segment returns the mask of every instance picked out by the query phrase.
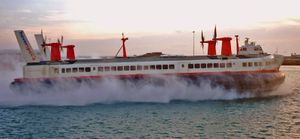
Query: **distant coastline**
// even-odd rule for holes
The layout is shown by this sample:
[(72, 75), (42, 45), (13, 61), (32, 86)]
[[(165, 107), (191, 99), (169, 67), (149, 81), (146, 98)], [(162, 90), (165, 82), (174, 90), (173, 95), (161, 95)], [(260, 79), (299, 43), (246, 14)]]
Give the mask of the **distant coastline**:
[(300, 57), (296, 56), (284, 56), (284, 61), (282, 65), (300, 65)]

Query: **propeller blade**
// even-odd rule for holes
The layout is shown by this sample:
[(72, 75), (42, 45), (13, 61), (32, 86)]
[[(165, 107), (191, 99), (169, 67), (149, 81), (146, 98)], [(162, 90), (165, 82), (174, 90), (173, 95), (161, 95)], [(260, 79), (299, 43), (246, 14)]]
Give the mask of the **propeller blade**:
[(46, 48), (47, 47), (43, 46), (43, 51), (45, 55), (46, 53)]
[(61, 36), (61, 45), (63, 45), (63, 36)]
[(217, 33), (216, 24), (214, 30), (213, 40), (216, 40), (217, 36)]
[(61, 41), (58, 37), (57, 39), (57, 43), (58, 43), (61, 50), (62, 53), (63, 51), (63, 49)]
[(45, 45), (47, 42), (47, 36), (45, 36), (44, 43)]
[(201, 45), (203, 50), (204, 46), (204, 42), (205, 40), (202, 29), (201, 31)]
[(41, 34), (43, 39), (42, 45), (43, 51), (45, 55), (47, 54), (46, 51), (46, 45), (47, 37), (46, 35), (44, 39), (43, 30), (41, 30)]
[(41, 28), (41, 35), (43, 40), (43, 44), (45, 44), (45, 39), (43, 34), (43, 30)]
[(215, 40), (215, 44), (216, 46), (218, 42), (216, 41), (217, 37), (217, 31), (216, 26), (215, 24), (214, 33), (213, 40)]

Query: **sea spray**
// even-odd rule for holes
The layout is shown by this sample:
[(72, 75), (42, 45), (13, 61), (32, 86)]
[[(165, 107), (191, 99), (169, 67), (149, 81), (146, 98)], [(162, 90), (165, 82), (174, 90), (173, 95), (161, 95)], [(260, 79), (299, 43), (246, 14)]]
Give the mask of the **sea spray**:
[(34, 83), (35, 89), (44, 90), (38, 93), (34, 92), (26, 91), (27, 93), (7, 91), (10, 89), (4, 89), (8, 92), (1, 92), (0, 97), (0, 103), (3, 105), (7, 104), (8, 105), (84, 105), (94, 103), (104, 103), (127, 102), (152, 102), (167, 103), (173, 100), (186, 100), (191, 101), (225, 99), (234, 99), (238, 98), (249, 97), (249, 95), (243, 95), (239, 94), (234, 90), (226, 90), (220, 86), (212, 87), (209, 82), (198, 84), (189, 84), (190, 81), (181, 79), (175, 76), (160, 76), (161, 81), (160, 85), (146, 79), (141, 81), (127, 80), (122, 80), (114, 78), (107, 78), (100, 81), (89, 80), (78, 83), (75, 81), (62, 81), (56, 82), (52, 87), (45, 87), (38, 83)]

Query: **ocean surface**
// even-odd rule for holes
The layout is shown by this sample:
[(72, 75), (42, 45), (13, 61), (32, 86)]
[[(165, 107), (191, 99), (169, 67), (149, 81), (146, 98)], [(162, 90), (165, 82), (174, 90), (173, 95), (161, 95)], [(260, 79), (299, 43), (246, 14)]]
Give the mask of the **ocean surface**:
[(2, 76), (0, 80), (0, 138), (102, 138), (285, 138), (300, 138), (300, 67), (284, 66), (280, 68), (286, 75), (285, 81), (277, 90), (262, 97), (253, 96), (251, 93), (241, 95), (233, 90), (228, 92), (221, 88), (212, 88), (208, 86), (191, 86), (173, 79), (168, 80), (168, 83), (162, 86), (158, 86), (145, 84), (137, 85), (115, 81), (110, 80), (91, 89), (83, 85), (75, 91), (69, 92), (62, 92), (54, 89), (41, 94), (17, 94), (12, 92), (8, 87), (13, 78), (21, 75), (20, 67), (16, 67), (13, 71), (9, 71), (5, 70), (1, 71)]

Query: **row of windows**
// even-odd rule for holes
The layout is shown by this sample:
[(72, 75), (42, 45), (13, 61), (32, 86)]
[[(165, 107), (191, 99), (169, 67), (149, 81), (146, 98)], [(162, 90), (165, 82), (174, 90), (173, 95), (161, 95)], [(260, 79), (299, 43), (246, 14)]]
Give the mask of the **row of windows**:
[[(243, 62), (242, 65), (244, 67), (250, 67), (255, 66), (255, 67), (259, 66), (263, 66), (263, 63), (261, 62)], [(269, 61), (265, 62), (265, 65), (268, 66), (272, 64), (275, 64), (277, 62), (275, 61)]]
[[(250, 67), (255, 66), (255, 67), (259, 66), (263, 66), (263, 63), (261, 62), (243, 62), (242, 65), (244, 67)], [(267, 66), (272, 65), (270, 64), (274, 64), (277, 62), (273, 61), (268, 61), (264, 64)]]
[[(171, 65), (148, 65), (140, 66), (142, 65), (134, 66), (136, 65), (128, 66), (110, 66), (98, 67), (98, 71), (100, 72), (107, 71), (127, 71), (144, 70), (162, 70), (175, 69), (175, 65), (173, 64), (169, 64)], [(91, 72), (91, 67), (81, 67), (77, 68), (76, 67), (72, 68), (62, 68), (61, 71), (63, 73), (69, 73), (74, 72), (72, 73), (81, 72)], [(95, 66), (94, 68), (93, 66), (93, 70), (96, 70)]]
[[(262, 51), (262, 48), (260, 47), (256, 47), (255, 46), (254, 51)], [(241, 48), (240, 47), (240, 51), (247, 51), (247, 48), (245, 47)]]
[(72, 73), (81, 72), (91, 72), (91, 68), (89, 67), (80, 67), (78, 68), (63, 68), (61, 69), (62, 73), (67, 73), (74, 72)]
[(194, 69), (195, 67), (195, 69), (204, 68), (226, 68), (224, 67), (230, 68), (232, 67), (232, 63), (202, 63), (200, 64), (188, 64), (188, 68), (190, 69)]
[(244, 67), (249, 67), (256, 66), (254, 67), (261, 66), (262, 66), (262, 62), (243, 62), (242, 65)]
[(134, 66), (136, 65), (126, 66), (112, 66), (98, 67), (98, 71), (100, 72), (107, 71), (127, 71), (144, 70), (162, 70), (175, 69), (175, 65), (173, 64), (169, 64), (171, 65), (143, 65), (145, 66), (140, 65)]
[[(162, 70), (175, 69), (175, 65), (173, 64), (168, 64), (170, 65), (165, 64), (165, 65), (143, 65), (119, 66), (102, 66), (98, 67), (98, 71), (100, 72), (109, 71), (126, 71), (145, 70)], [(188, 64), (188, 69), (211, 68), (230, 68), (232, 67), (232, 63), (202, 63), (200, 64)], [(72, 73), (81, 72), (91, 72), (91, 67), (81, 67), (77, 68), (76, 67), (72, 68), (62, 68), (61, 71), (63, 73), (69, 73), (74, 72)], [(243, 67), (262, 66), (262, 62), (243, 62), (242, 65)], [(272, 62), (267, 60), (266, 65), (268, 65), (272, 64)], [(93, 70), (96, 70), (95, 66), (94, 68), (93, 66)], [(184, 65), (181, 66), (184, 67)]]

